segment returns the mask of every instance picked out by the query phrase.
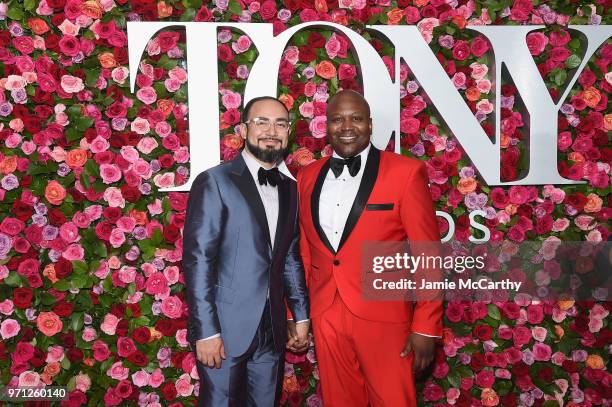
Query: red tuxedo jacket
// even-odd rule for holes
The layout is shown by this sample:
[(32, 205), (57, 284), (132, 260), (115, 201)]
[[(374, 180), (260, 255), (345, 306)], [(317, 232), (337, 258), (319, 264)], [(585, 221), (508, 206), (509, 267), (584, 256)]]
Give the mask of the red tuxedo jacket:
[[(367, 301), (362, 298), (360, 269), (361, 257), (361, 242), (366, 241), (430, 241), (439, 242), (440, 238), (436, 216), (428, 187), (426, 167), (421, 161), (389, 152), (383, 152), (372, 147), (369, 153), (360, 186), (348, 218), (337, 252), (332, 248), (319, 223), (319, 199), (324, 180), (329, 168), (329, 158), (322, 159), (302, 169), (298, 175), (299, 207), (301, 233), (300, 244), (311, 302), (311, 317), (317, 317), (331, 305), (337, 289), (348, 308), (356, 315), (367, 320), (386, 322), (405, 322), (411, 325), (411, 331), (433, 335), (442, 335), (442, 316), (443, 310), (441, 301)], [(393, 210), (366, 210), (366, 204), (384, 204), (393, 203)]]

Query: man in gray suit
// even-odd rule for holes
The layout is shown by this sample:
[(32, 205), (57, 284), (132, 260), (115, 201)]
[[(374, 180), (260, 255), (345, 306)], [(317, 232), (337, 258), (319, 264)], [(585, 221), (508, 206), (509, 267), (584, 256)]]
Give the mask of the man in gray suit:
[[(287, 108), (273, 97), (260, 97), (250, 101), (244, 108), (240, 131), (246, 146), (236, 158), (199, 174), (194, 182), (190, 192), (184, 229), (183, 261), (189, 309), (189, 324), (188, 337), (195, 349), (200, 380), (199, 406), (274, 406), (278, 404), (284, 368), (284, 347), (299, 351), (307, 347), (309, 308), (302, 262), (299, 253), (296, 183), (277, 169), (287, 152), (290, 123)], [(286, 304), (291, 312), (294, 321), (287, 322)], [(286, 344), (288, 328), (291, 336)]]

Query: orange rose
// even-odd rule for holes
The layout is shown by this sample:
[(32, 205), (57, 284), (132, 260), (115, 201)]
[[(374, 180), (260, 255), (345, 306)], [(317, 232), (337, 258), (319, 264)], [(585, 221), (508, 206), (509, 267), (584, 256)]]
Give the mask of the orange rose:
[(467, 177), (469, 178), (461, 178), (458, 183), (457, 188), (461, 194), (466, 195), (476, 190), (477, 184), (475, 179), (471, 177)]
[(222, 140), (224, 146), (231, 149), (237, 150), (243, 147), (243, 139), (239, 135), (233, 134), (229, 134), (225, 136), (224, 136)]
[(555, 325), (555, 326), (554, 330), (557, 337), (562, 338), (564, 335), (564, 329), (559, 325)]
[(570, 298), (568, 297), (570, 296), (565, 296), (565, 298), (561, 298), (557, 303), (558, 306), (561, 310), (566, 311), (573, 307), (575, 303), (575, 301)]
[(592, 354), (587, 357), (587, 359), (585, 362), (586, 366), (590, 368), (600, 370), (605, 368), (605, 365), (603, 360), (602, 357), (596, 354)]
[(465, 28), (466, 24), (466, 22), (465, 18), (461, 15), (454, 15), (452, 19), (453, 23), (461, 29)]
[(146, 225), (147, 219), (147, 213), (144, 211), (140, 211), (133, 209), (129, 212), (129, 216), (133, 218), (136, 222), (137, 225)]
[(100, 54), (99, 53), (98, 57), (100, 64), (103, 68), (112, 68), (116, 67), (117, 64), (113, 53), (108, 52), (104, 52)]
[(581, 92), (581, 96), (589, 107), (593, 108), (598, 105), (601, 100), (601, 94), (598, 89), (597, 89), (592, 86), (588, 88)]
[(279, 96), (279, 100), (283, 103), (288, 110), (291, 110), (293, 106), (294, 102), (294, 100), (292, 96), (288, 94), (283, 94)]
[(84, 364), (91, 367), (92, 366), (96, 363), (95, 359), (91, 358), (87, 358), (83, 359)]
[(45, 198), (52, 204), (56, 205), (60, 205), (66, 196), (66, 191), (64, 187), (56, 181), (54, 180), (49, 182), (45, 190)]
[(413, 6), (419, 7), (419, 8), (424, 6), (428, 4), (429, 2), (429, 0), (414, 0), (413, 4), (415, 5)]
[(0, 161), (0, 172), (4, 174), (9, 174), (15, 171), (17, 167), (17, 157), (15, 156), (6, 156), (8, 157), (4, 157), (4, 159)]
[(478, 89), (477, 87), (473, 86), (467, 89), (465, 93), (466, 97), (469, 101), (476, 101), (480, 99), (481, 93)]
[(36, 323), (38, 328), (40, 332), (49, 337), (61, 332), (63, 324), (59, 317), (54, 312), (50, 311), (51, 312), (41, 312), (36, 319)]
[(393, 8), (393, 9), (387, 12), (388, 22), (388, 24), (393, 25), (397, 25), (400, 21), (402, 18), (404, 14), (402, 10), (398, 8)]
[(574, 152), (569, 153), (568, 155), (568, 159), (575, 162), (581, 163), (585, 161), (584, 157), (581, 153), (573, 151)]
[(28, 20), (28, 25), (33, 32), (38, 35), (41, 35), (49, 31), (49, 28), (47, 24), (43, 19), (39, 18), (31, 18), (29, 19)]
[(287, 392), (293, 392), (299, 390), (299, 386), (297, 382), (297, 378), (295, 376), (291, 376), (289, 377), (285, 377), (283, 383), (283, 389)]
[(509, 204), (503, 209), (510, 215), (514, 215), (517, 211), (518, 206), (514, 204)]
[(328, 12), (328, 8), (327, 3), (325, 0), (315, 0), (315, 9), (319, 12), (326, 13)]
[(43, 271), (43, 275), (49, 279), (52, 283), (59, 281), (59, 280), (56, 276), (55, 270), (53, 264), (49, 264), (47, 265), (46, 265)]
[(91, 0), (81, 4), (81, 12), (89, 17), (93, 19), (100, 19), (103, 14), (103, 10), (100, 4), (95, 0)]
[(75, 149), (69, 151), (66, 156), (65, 161), (68, 166), (72, 168), (81, 167), (86, 164), (87, 158), (87, 152), (83, 150), (79, 149)]
[(452, 341), (455, 337), (452, 331), (452, 329), (448, 328), (443, 328), (442, 339), (442, 340), (444, 344), (448, 344), (452, 342)]
[(502, 132), (501, 135), (501, 143), (500, 143), (502, 148), (507, 148), (510, 144), (511, 138), (507, 134)]
[(604, 127), (606, 131), (612, 131), (612, 113), (611, 113), (604, 115)]
[(336, 69), (334, 65), (329, 61), (325, 60), (326, 61), (321, 61), (316, 67), (315, 71), (317, 75), (325, 79), (330, 79), (336, 76)]
[(174, 103), (175, 102), (170, 99), (159, 99), (157, 102), (157, 108), (163, 112), (166, 116), (170, 114), (174, 107)]
[(499, 397), (495, 391), (496, 390), (494, 390), (490, 388), (484, 388), (481, 394), (481, 401), (484, 406), (490, 407), (495, 406), (499, 404)]
[(152, 341), (161, 339), (163, 336), (163, 334), (159, 331), (152, 327), (149, 327), (150, 331), (150, 338), (149, 342), (153, 342)]
[(167, 17), (171, 16), (173, 11), (173, 7), (168, 5), (163, 1), (160, 1), (157, 5), (158, 10), (158, 14), (160, 18)]
[(60, 363), (56, 362), (52, 362), (48, 364), (47, 364), (44, 369), (44, 373), (52, 377), (56, 375), (60, 372)]
[(292, 154), (292, 158), (293, 162), (297, 163), (298, 166), (304, 166), (309, 164), (314, 161), (314, 157), (313, 153), (309, 150), (303, 147), (298, 149)]
[(602, 198), (597, 195), (593, 193), (590, 193), (587, 197), (588, 200), (584, 207), (584, 211), (590, 213), (595, 213), (601, 211), (602, 206), (603, 202)]

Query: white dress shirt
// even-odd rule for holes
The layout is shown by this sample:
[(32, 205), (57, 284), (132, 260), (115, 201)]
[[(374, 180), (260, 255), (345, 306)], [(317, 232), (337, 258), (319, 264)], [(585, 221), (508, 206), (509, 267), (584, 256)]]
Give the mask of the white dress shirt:
[[(330, 167), (324, 181), (321, 191), (319, 203), (319, 220), (321, 227), (332, 247), (337, 251), (344, 229), (346, 222), (360, 186), (371, 145), (370, 143), (363, 151), (358, 154), (361, 158), (361, 165), (358, 173), (353, 178), (350, 174), (347, 166), (344, 166), (341, 174), (336, 178)], [(334, 150), (333, 157), (338, 158), (342, 158)], [(439, 336), (430, 335), (419, 333), (420, 335), (439, 338)]]

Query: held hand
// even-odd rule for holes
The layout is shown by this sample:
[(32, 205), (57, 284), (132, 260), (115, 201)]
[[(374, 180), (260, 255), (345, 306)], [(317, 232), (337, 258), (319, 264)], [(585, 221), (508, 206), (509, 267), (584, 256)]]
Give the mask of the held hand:
[(226, 359), (223, 341), (221, 337), (215, 337), (217, 338), (204, 339), (196, 341), (196, 349), (197, 359), (202, 363), (210, 368), (214, 367), (218, 369), (221, 367), (222, 359)]
[(296, 323), (296, 328), (297, 332), (298, 340), (296, 344), (297, 353), (306, 351), (309, 345), (309, 328), (310, 324), (308, 320), (304, 322)]
[(416, 374), (419, 374), (428, 367), (433, 360), (435, 347), (435, 338), (413, 333), (411, 333), (407, 340), (404, 348), (400, 355), (402, 357), (406, 357), (412, 351), (414, 351), (413, 370)]
[(295, 352), (295, 344), (297, 343), (298, 339), (296, 324), (293, 320), (288, 320), (287, 323), (287, 341), (286, 348), (294, 352)]

